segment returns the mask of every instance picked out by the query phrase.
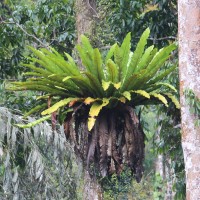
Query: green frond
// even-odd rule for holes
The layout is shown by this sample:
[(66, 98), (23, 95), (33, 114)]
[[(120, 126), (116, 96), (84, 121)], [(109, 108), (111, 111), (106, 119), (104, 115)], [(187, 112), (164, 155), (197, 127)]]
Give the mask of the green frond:
[(40, 122), (46, 121), (46, 120), (51, 118), (51, 115), (47, 115), (47, 116), (41, 118), (33, 122), (26, 124), (14, 124), (17, 126), (21, 128), (30, 128), (36, 125), (42, 123)]
[(53, 62), (49, 59), (48, 59), (46, 55), (39, 50), (34, 49), (33, 47), (29, 46), (29, 49), (40, 59), (33, 58), (31, 59), (35, 62), (39, 63), (43, 67), (50, 72), (55, 73), (60, 73), (65, 72)]
[(119, 82), (119, 71), (117, 65), (110, 59), (109, 59), (106, 64), (107, 70), (107, 78), (106, 78), (107, 80), (112, 82), (115, 83)]
[(74, 60), (68, 53), (64, 53), (68, 60), (68, 62), (70, 65), (72, 70), (73, 70), (72, 74), (76, 75), (80, 75), (80, 71)]
[(115, 49), (117, 45), (117, 43), (113, 44), (115, 45), (112, 45), (106, 56), (105, 63), (107, 63), (107, 61), (113, 57)]
[(154, 48), (154, 45), (153, 45), (149, 47), (145, 50), (145, 51), (142, 57), (141, 58), (141, 59), (136, 68), (135, 72), (137, 72), (147, 67), (152, 58), (152, 54), (151, 54)]
[(90, 55), (94, 54), (93, 53), (93, 49), (92, 45), (91, 45), (89, 40), (85, 35), (81, 35), (81, 42), (82, 46), (85, 50), (89, 52)]
[(97, 77), (100, 83), (105, 77), (104, 76), (103, 70), (102, 61), (101, 53), (100, 53), (98, 48), (95, 48), (93, 52), (94, 56), (94, 68), (96, 68), (95, 70), (97, 73)]
[(93, 59), (91, 54), (90, 58), (87, 51), (86, 53), (83, 48), (82, 49), (81, 45), (77, 45), (76, 48), (78, 50), (80, 58), (81, 58), (82, 63), (85, 67), (88, 72), (93, 73), (92, 67), (93, 69), (92, 59)]
[(158, 99), (167, 107), (168, 107), (168, 103), (166, 98), (162, 95), (157, 93), (152, 93), (154, 92), (150, 93), (150, 96), (152, 96)]
[(101, 84), (97, 78), (90, 73), (88, 72), (83, 73), (86, 75), (90, 83), (90, 85), (93, 89), (95, 94), (100, 97), (103, 97), (104, 92), (102, 87)]
[(172, 102), (173, 102), (177, 109), (180, 109), (181, 108), (180, 104), (178, 100), (175, 96), (170, 93), (164, 93), (164, 95), (165, 95), (169, 98), (170, 98)]
[(72, 98), (70, 97), (65, 99), (58, 101), (60, 102), (55, 103), (54, 105), (49, 108), (45, 110), (40, 114), (44, 115), (47, 115), (52, 113), (56, 111), (60, 108), (67, 105), (71, 102), (80, 99), (78, 98)]
[(123, 96), (130, 101), (131, 99), (131, 93), (129, 91), (125, 91), (124, 93), (123, 91)]
[[(122, 52), (120, 51), (120, 47), (118, 45), (118, 43), (115, 47), (114, 56), (114, 62), (116, 65), (118, 69), (119, 72), (119, 67), (121, 64), (123, 58), (122, 57)], [(109, 58), (107, 61), (108, 63)], [(120, 71), (119, 75), (121, 73)]]
[(150, 33), (150, 29), (148, 27), (143, 33), (140, 39), (132, 56), (131, 61), (127, 69), (126, 75), (125, 76), (124, 81), (130, 77), (135, 71), (137, 67), (137, 66), (139, 63), (144, 51), (144, 49), (147, 43), (147, 38), (148, 38)]
[(49, 72), (48, 71), (41, 68), (37, 67), (33, 64), (23, 64), (22, 62), (22, 66), (26, 67), (33, 70), (35, 72), (39, 73), (44, 76), (48, 76), (52, 74), (53, 73)]
[(144, 90), (136, 90), (134, 91), (134, 90), (130, 92), (132, 92), (140, 95), (145, 97), (146, 98), (150, 99), (150, 97), (149, 93), (148, 93)]
[(33, 114), (45, 109), (47, 107), (47, 103), (42, 103), (44, 104), (38, 105), (36, 106), (24, 114), (23, 118), (25, 118), (31, 115), (32, 114)]
[(124, 78), (127, 71), (127, 66), (129, 59), (130, 50), (131, 46), (131, 33), (128, 33), (123, 41), (122, 46), (121, 44), (120, 50), (122, 58), (121, 62), (119, 66), (119, 79), (120, 81), (124, 79), (122, 78)]
[(174, 65), (168, 69), (163, 72), (160, 73), (148, 82), (149, 85), (150, 83), (150, 85), (162, 80), (164, 78), (169, 74), (174, 71), (177, 67), (177, 64)]
[(84, 95), (88, 95), (91, 96), (95, 94), (95, 91), (91, 85), (89, 80), (87, 80), (89, 79), (85, 77), (81, 75), (79, 76), (68, 76), (66, 77), (61, 81), (66, 82), (70, 81), (70, 78), (76, 86), (79, 87), (79, 88), (82, 92)]
[(168, 83), (159, 82), (154, 85), (157, 85), (164, 86), (174, 91), (175, 92), (177, 92), (177, 89), (172, 85)]

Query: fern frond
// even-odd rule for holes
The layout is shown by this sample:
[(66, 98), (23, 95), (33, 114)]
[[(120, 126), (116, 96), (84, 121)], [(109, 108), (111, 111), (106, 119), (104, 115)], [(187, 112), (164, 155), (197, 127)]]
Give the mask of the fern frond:
[(79, 98), (70, 98), (72, 97), (61, 100), (60, 101), (56, 103), (52, 106), (49, 108), (45, 110), (40, 114), (44, 115), (47, 115), (52, 113), (56, 111), (60, 108), (67, 105), (72, 101), (77, 100), (79, 100)]
[(175, 96), (170, 93), (164, 93), (164, 95), (165, 95), (169, 98), (170, 98), (172, 102), (173, 102), (177, 109), (180, 109), (181, 108), (180, 104), (178, 100)]
[(152, 93), (154, 92), (150, 93), (150, 96), (152, 96), (158, 99), (167, 107), (168, 107), (168, 103), (166, 99), (163, 95), (156, 93)]
[(42, 123), (40, 122), (46, 121), (46, 120), (51, 118), (51, 115), (47, 115), (47, 116), (41, 118), (33, 122), (26, 124), (13, 124), (21, 128), (30, 128), (36, 125)]
[(130, 50), (131, 46), (131, 33), (128, 33), (125, 38), (120, 48), (120, 50), (122, 58), (121, 62), (119, 66), (119, 80), (122, 81), (125, 76), (125, 75), (127, 71), (127, 66), (129, 59)]
[(107, 63), (107, 61), (113, 57), (115, 49), (117, 45), (117, 43), (113, 44), (115, 45), (112, 45), (106, 56), (105, 63)]
[(146, 47), (147, 39), (148, 38), (150, 33), (150, 29), (148, 27), (143, 33), (138, 43), (131, 59), (130, 65), (129, 65), (124, 79), (123, 82), (127, 79), (134, 73), (141, 58), (144, 51), (145, 45)]
[(106, 64), (107, 68), (107, 80), (112, 82), (115, 83), (119, 82), (119, 71), (117, 65), (110, 59), (109, 59)]

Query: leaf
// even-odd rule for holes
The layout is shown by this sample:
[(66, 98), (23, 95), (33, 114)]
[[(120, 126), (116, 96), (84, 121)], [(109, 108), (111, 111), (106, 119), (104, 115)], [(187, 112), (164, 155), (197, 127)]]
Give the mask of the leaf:
[(91, 117), (95, 117), (99, 115), (100, 110), (107, 105), (108, 105), (109, 101), (109, 99), (105, 98), (103, 98), (103, 102), (102, 103), (96, 102), (91, 106), (89, 114)]
[(81, 58), (82, 63), (86, 68), (87, 71), (91, 73), (93, 73), (92, 66), (93, 68), (92, 62), (92, 58), (88, 58), (87, 52), (80, 46), (82, 45), (77, 45), (76, 48), (78, 50), (80, 58)]
[(155, 97), (159, 99), (166, 107), (168, 107), (168, 103), (166, 99), (163, 95), (155, 93), (150, 93), (150, 95)]
[(160, 81), (169, 74), (177, 68), (177, 64), (174, 65), (168, 69), (163, 72), (159, 73), (158, 76), (154, 77), (153, 79), (148, 82), (148, 84), (153, 84), (159, 81)]
[(84, 100), (84, 102), (87, 106), (88, 105), (92, 103), (97, 100), (99, 100), (94, 98), (88, 97)]
[(168, 87), (169, 88), (175, 92), (177, 92), (176, 88), (172, 85), (168, 83), (159, 82), (154, 85), (159, 85)]
[(94, 126), (96, 120), (97, 119), (93, 117), (89, 117), (88, 120), (88, 130), (91, 131)]
[(130, 92), (126, 91), (124, 92), (123, 93), (124, 98), (125, 97), (130, 101), (131, 100), (131, 96)]
[(113, 86), (117, 89), (119, 89), (121, 86), (121, 82), (117, 82), (119, 83), (113, 83)]
[(105, 92), (107, 90), (111, 84), (117, 89), (119, 89), (121, 85), (121, 82), (117, 83), (114, 83), (110, 81), (106, 81), (102, 80), (102, 86)]
[(175, 105), (177, 109), (180, 109), (181, 108), (180, 104), (178, 100), (175, 96), (170, 93), (165, 93), (163, 94), (170, 98)]
[(90, 73), (88, 72), (83, 73), (87, 76), (90, 83), (90, 85), (93, 89), (94, 91), (97, 95), (98, 96), (102, 97), (104, 94), (103, 88), (102, 87), (98, 79)]
[(43, 108), (47, 107), (47, 103), (43, 103), (43, 104), (35, 106), (35, 107), (30, 110), (26, 113), (24, 114), (23, 118), (26, 118), (27, 116), (31, 116), (30, 115), (39, 111), (42, 109), (45, 109)]
[(130, 50), (131, 46), (131, 33), (128, 33), (123, 41), (123, 42), (120, 49), (122, 58), (121, 63), (121, 65), (119, 67), (119, 80), (123, 80), (124, 77), (127, 71), (127, 66), (129, 59)]
[(107, 89), (108, 89), (111, 83), (111, 81), (106, 81), (102, 80), (102, 86), (105, 92)]
[(109, 104), (109, 99), (103, 98), (103, 102), (102, 103), (96, 102), (94, 102), (90, 109), (89, 113), (88, 124), (88, 130), (91, 131), (95, 123), (96, 119), (95, 116), (96, 118), (99, 114), (100, 110), (104, 107)]
[(152, 50), (154, 49), (154, 45), (153, 45), (149, 47), (145, 50), (145, 51), (139, 63), (138, 64), (137, 68), (136, 68), (135, 72), (137, 72), (143, 69), (148, 66), (148, 65), (152, 58), (151, 57)]
[(107, 72), (108, 76), (107, 75), (107, 80), (113, 82), (113, 83), (117, 83), (119, 81), (119, 77), (117, 76), (119, 76), (119, 72), (116, 64), (110, 59), (109, 59), (106, 64), (107, 68)]
[(14, 124), (17, 126), (21, 128), (30, 128), (44, 121), (46, 121), (46, 120), (51, 118), (51, 115), (47, 115), (47, 116), (41, 118), (33, 122), (26, 124)]
[(145, 46), (147, 42), (147, 38), (148, 38), (150, 33), (150, 29), (148, 27), (143, 33), (138, 43), (131, 59), (130, 65), (128, 67), (125, 78), (124, 77), (124, 81), (131, 76), (134, 71), (135, 71), (140, 60), (144, 51)]
[(151, 71), (158, 66), (158, 63), (160, 63), (161, 59), (164, 63), (166, 59), (167, 60), (171, 52), (177, 48), (178, 47), (174, 44), (172, 44), (168, 46), (161, 49), (157, 52), (152, 60), (148, 66), (147, 69), (149, 69), (149, 71)]
[(68, 104), (72, 101), (79, 99), (80, 98), (73, 98), (69, 97), (71, 98), (64, 99), (54, 104), (54, 105), (47, 109), (42, 112), (41, 114), (44, 115), (50, 114), (58, 110), (59, 108), (64, 106)]
[(117, 43), (114, 44), (114, 46), (113, 44), (107, 54), (105, 61), (106, 64), (108, 60), (111, 59), (114, 53), (115, 49), (117, 45)]
[(46, 55), (39, 50), (36, 49), (30, 46), (27, 47), (40, 59), (32, 58), (30, 59), (33, 60), (33, 61), (38, 63), (44, 67), (44, 68), (50, 72), (55, 73), (60, 73), (65, 72), (53, 62), (49, 59), (48, 58)]
[(149, 99), (150, 99), (150, 96), (146, 91), (142, 90), (132, 90), (134, 91), (130, 91), (138, 94), (139, 94)]
[(126, 99), (123, 97), (121, 97), (117, 99), (119, 100), (119, 101), (123, 103), (126, 103)]
[(100, 82), (101, 82), (102, 79), (104, 79), (104, 76), (102, 64), (102, 60), (101, 55), (98, 48), (95, 48), (93, 52), (94, 56), (94, 67), (97, 73), (97, 77)]

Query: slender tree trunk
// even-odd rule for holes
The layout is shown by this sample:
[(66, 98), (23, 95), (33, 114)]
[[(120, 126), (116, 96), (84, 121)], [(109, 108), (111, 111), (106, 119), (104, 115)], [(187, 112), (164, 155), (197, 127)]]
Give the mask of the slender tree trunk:
[(182, 124), (182, 144), (184, 156), (186, 175), (186, 200), (196, 200), (200, 199), (200, 127), (195, 126), (195, 116), (190, 112), (189, 107), (186, 102), (186, 99), (184, 95), (184, 89), (191, 89), (199, 99), (200, 97), (200, 0), (178, 0), (179, 33), (179, 63), (180, 85), (181, 112)]
[[(77, 0), (75, 1), (76, 19), (77, 39), (77, 43), (80, 43), (81, 35), (82, 34), (86, 34), (90, 39), (91, 40), (95, 34), (95, 19), (97, 16), (96, 5), (96, 1), (94, 0)], [(86, 200), (101, 200), (103, 195), (102, 194), (102, 189), (95, 176), (91, 178), (89, 174), (85, 169), (84, 174), (84, 190), (83, 199)], [(80, 60), (79, 63), (79, 67), (82, 68), (82, 65)]]

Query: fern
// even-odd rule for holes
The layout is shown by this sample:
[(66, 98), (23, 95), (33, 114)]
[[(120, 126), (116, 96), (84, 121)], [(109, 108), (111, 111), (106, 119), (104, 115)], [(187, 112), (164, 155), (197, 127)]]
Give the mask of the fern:
[[(73, 58), (69, 54), (65, 53), (65, 58), (54, 49), (52, 47), (50, 50), (42, 49), (37, 50), (32, 47), (28, 47), (33, 53), (33, 57), (30, 57), (31, 63), (22, 65), (32, 70), (23, 75), (28, 76), (27, 80), (23, 82), (13, 82), (6, 86), (10, 90), (31, 90), (44, 92), (47, 96), (55, 97), (56, 102), (49, 108), (45, 110), (46, 106), (36, 107), (25, 115), (41, 111), (43, 115), (48, 115), (60, 109), (59, 113), (62, 114), (61, 108), (72, 106), (73, 107), (83, 104), (90, 107), (90, 111), (88, 115), (89, 121), (89, 129), (91, 130), (100, 111), (105, 107), (111, 109), (123, 104), (136, 105), (144, 105), (152, 99), (152, 104), (156, 99), (161, 103), (168, 106), (167, 100), (172, 101), (179, 108), (178, 102), (172, 94), (177, 92), (173, 86), (166, 82), (160, 82), (170, 73), (176, 68), (176, 64), (165, 71), (159, 71), (165, 62), (170, 56), (171, 52), (176, 48), (176, 45), (172, 44), (158, 51), (153, 45), (145, 49), (150, 30), (146, 29), (142, 35), (133, 54), (130, 50), (131, 46), (131, 34), (128, 33), (121, 46), (117, 44), (112, 45), (105, 58), (101, 54), (98, 48), (93, 48), (88, 38), (83, 35), (81, 37), (81, 44), (76, 46), (83, 65), (85, 66), (85, 70), (81, 72)], [(69, 104), (72, 100), (73, 105)]]

